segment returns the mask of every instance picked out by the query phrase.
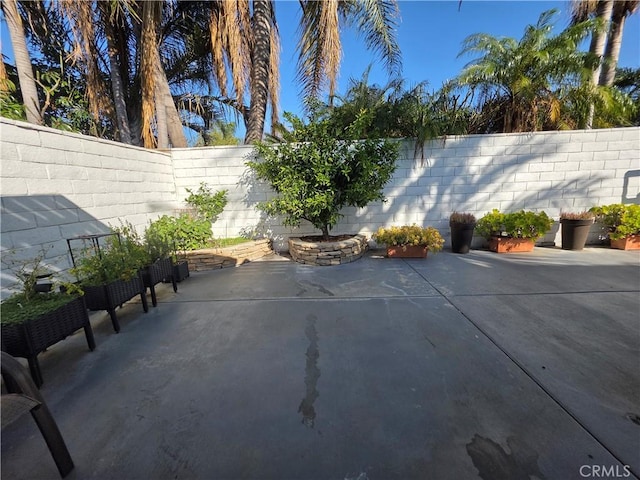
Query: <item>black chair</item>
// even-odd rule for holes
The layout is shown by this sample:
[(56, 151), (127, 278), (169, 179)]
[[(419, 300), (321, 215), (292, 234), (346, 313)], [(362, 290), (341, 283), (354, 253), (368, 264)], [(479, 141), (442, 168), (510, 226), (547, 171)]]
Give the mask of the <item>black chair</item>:
[(63, 438), (53, 417), (38, 389), (35, 385), (27, 369), (13, 357), (5, 352), (1, 352), (1, 373), (8, 393), (0, 395), (1, 407), (1, 423), (3, 429), (26, 413), (30, 412), (43, 436), (60, 473), (63, 478), (69, 474), (74, 467), (73, 462)]

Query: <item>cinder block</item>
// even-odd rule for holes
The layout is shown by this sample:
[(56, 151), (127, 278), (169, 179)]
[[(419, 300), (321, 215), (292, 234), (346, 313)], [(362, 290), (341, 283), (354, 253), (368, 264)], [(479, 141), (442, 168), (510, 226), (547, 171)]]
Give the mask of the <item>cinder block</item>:
[[(594, 152), (607, 151), (609, 142), (600, 142), (597, 141), (593, 142), (583, 142), (582, 145), (582, 150), (583, 152), (590, 151)], [(618, 143), (616, 142), (611, 142), (614, 143)]]
[(3, 234), (8, 232), (24, 230), (34, 228), (37, 226), (35, 216), (32, 212), (10, 213), (5, 213), (4, 208), (3, 210), (0, 222), (0, 227)]

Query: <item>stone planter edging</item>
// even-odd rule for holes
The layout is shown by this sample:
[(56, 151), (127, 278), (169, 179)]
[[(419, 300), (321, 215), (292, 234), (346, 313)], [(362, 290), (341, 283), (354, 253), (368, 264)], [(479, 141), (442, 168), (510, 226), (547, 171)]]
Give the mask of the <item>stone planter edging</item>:
[(289, 248), (289, 252), (293, 260), (299, 263), (313, 265), (323, 266), (338, 265), (351, 262), (362, 257), (368, 248), (367, 238), (364, 235), (358, 234), (351, 238), (332, 242), (317, 242), (305, 241), (300, 238), (294, 237), (288, 240)]
[(185, 256), (189, 266), (189, 271), (201, 271), (238, 266), (251, 261), (256, 260), (272, 253), (273, 253), (271, 239), (260, 239), (228, 247), (203, 249), (185, 252)]

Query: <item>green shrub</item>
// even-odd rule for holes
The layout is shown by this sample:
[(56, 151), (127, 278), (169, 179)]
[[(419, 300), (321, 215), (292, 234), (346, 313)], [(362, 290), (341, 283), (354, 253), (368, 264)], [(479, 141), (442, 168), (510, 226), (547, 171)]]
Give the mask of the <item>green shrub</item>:
[(373, 238), (376, 242), (384, 244), (388, 246), (400, 246), (404, 245), (415, 246), (422, 246), (427, 247), (430, 252), (437, 252), (441, 250), (444, 244), (444, 240), (441, 236), (438, 230), (433, 227), (421, 227), (417, 225), (407, 226), (379, 228), (377, 232), (373, 234)]
[(171, 245), (175, 251), (185, 251), (194, 250), (205, 247), (211, 239), (212, 235), (211, 228), (211, 223), (208, 219), (199, 218), (188, 213), (184, 213), (176, 217), (165, 215), (150, 223), (146, 230), (146, 237), (156, 239), (157, 242)]
[[(363, 207), (374, 200), (384, 200), (383, 189), (395, 170), (399, 144), (385, 140), (338, 140), (330, 132), (331, 128), (327, 120), (317, 113), (312, 113), (307, 124), (291, 113), (284, 113), (294, 130), (284, 134), (285, 143), (274, 144), (256, 143), (253, 161), (246, 163), (256, 174), (257, 178), (268, 182), (276, 194), (275, 198), (259, 204), (259, 208), (271, 215), (282, 214), (284, 225), (299, 226), (302, 220), (307, 220), (322, 232), (325, 239), (329, 239), (329, 232), (341, 216), (340, 212), (344, 206)], [(347, 128), (347, 138), (358, 138), (357, 120)]]
[(617, 240), (627, 236), (640, 234), (640, 205), (632, 204), (627, 205), (623, 204), (611, 204), (609, 205), (592, 207), (589, 211), (595, 214), (597, 219), (605, 225), (608, 231), (609, 237), (613, 240)]
[(227, 190), (222, 190), (215, 193), (212, 193), (209, 187), (202, 181), (196, 193), (189, 189), (185, 189), (190, 195), (184, 200), (196, 210), (197, 214), (200, 218), (205, 219), (212, 223), (214, 223), (222, 212), (228, 201), (227, 198)]
[(476, 232), (487, 239), (495, 235), (516, 238), (526, 238), (535, 240), (542, 237), (553, 226), (553, 220), (544, 212), (537, 213), (530, 211), (521, 210), (517, 212), (509, 213), (501, 213), (499, 210), (495, 209), (478, 220), (476, 227)]

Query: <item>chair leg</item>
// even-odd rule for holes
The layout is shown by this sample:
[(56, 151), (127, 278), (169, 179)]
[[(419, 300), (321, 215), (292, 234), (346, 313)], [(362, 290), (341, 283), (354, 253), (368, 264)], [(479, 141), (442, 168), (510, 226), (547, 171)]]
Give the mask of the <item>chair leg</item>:
[(29, 369), (33, 380), (38, 389), (42, 386), (43, 382), (42, 374), (40, 369), (38, 360), (36, 355), (28, 358)]
[(61, 476), (64, 477), (74, 468), (74, 464), (63, 438), (54, 419), (45, 403), (43, 403), (31, 411), (33, 417), (45, 440)]
[(94, 336), (91, 325), (88, 321), (87, 324), (83, 327), (84, 329), (86, 340), (87, 340), (88, 348), (92, 351), (94, 350), (96, 346)]

